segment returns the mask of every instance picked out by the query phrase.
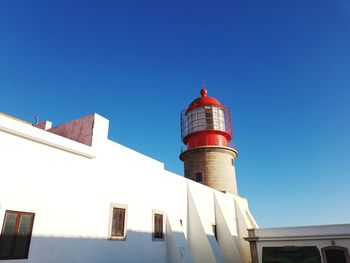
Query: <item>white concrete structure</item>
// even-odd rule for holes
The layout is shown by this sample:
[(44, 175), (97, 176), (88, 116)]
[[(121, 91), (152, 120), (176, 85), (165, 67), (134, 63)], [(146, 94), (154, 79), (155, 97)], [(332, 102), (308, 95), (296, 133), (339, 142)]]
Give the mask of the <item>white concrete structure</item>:
[[(2, 242), (0, 239), (0, 262), (42, 263), (81, 262), (237, 262), (250, 263), (249, 242), (243, 239), (248, 236), (247, 228), (258, 228), (248, 208), (246, 199), (227, 193), (225, 194), (167, 171), (162, 163), (123, 146), (108, 139), (108, 120), (95, 114), (52, 128), (48, 122), (34, 126), (0, 113), (0, 158), (1, 162), (0, 183), (0, 222), (2, 229)], [(16, 250), (20, 250), (19, 239), (10, 241), (4, 239), (5, 232), (21, 235), (30, 228), (30, 223), (24, 223), (25, 215), (17, 212), (35, 213), (26, 217), (34, 219), (29, 254), (14, 261)], [(152, 236), (157, 226), (163, 228), (164, 235)], [(159, 214), (164, 221), (161, 225), (155, 219), (154, 214)], [(120, 218), (122, 214), (126, 221), (119, 225)], [(112, 231), (121, 232), (114, 235)]]
[(350, 245), (350, 225), (338, 225), (259, 229), (249, 210), (247, 200), (235, 194), (222, 192), (164, 170), (164, 164), (107, 139), (109, 121), (96, 113), (55, 127), (47, 121), (34, 126), (25, 122), (0, 113), (0, 229), (0, 262), (42, 263), (81, 262), (87, 263), (98, 262), (213, 262), (261, 263), (282, 262), (350, 263), (349, 253)]
[(283, 258), (284, 262), (305, 262), (303, 261), (297, 261), (300, 257), (309, 258), (307, 262), (342, 263), (350, 263), (349, 253), (350, 247), (350, 224), (344, 225), (305, 226), (298, 227), (294, 227), (249, 229), (249, 237), (245, 239), (250, 240), (252, 263), (271, 262), (278, 262)]

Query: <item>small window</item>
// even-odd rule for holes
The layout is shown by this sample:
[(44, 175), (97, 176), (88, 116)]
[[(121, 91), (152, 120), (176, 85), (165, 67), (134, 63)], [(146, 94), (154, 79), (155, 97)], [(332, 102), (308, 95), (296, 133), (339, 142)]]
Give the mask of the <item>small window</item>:
[(195, 177), (196, 182), (203, 182), (203, 177), (202, 172), (196, 172)]
[(0, 259), (27, 259), (28, 257), (33, 225), (34, 219), (34, 213), (21, 212), (15, 211), (6, 211), (0, 239)]
[(262, 247), (262, 263), (288, 262), (308, 262), (321, 263), (321, 259), (319, 249), (315, 246), (303, 246), (299, 247), (293, 246), (285, 246), (281, 247)]
[(324, 261), (326, 263), (349, 263), (350, 261), (349, 253), (347, 248), (346, 247), (332, 246), (328, 246), (330, 247), (326, 247), (322, 248), (322, 252)]
[(127, 210), (127, 206), (113, 205), (111, 207), (111, 220), (110, 233), (109, 235), (111, 239), (125, 239), (126, 235), (126, 222)]
[(153, 215), (153, 240), (164, 240), (163, 224), (164, 216), (163, 218), (163, 213), (154, 212)]

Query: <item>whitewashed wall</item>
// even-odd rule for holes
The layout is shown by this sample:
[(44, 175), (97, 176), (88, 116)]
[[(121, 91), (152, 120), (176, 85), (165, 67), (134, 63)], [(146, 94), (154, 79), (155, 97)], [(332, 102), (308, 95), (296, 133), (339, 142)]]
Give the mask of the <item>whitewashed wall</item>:
[[(249, 256), (248, 243), (243, 240), (244, 230), (236, 241), (232, 240), (236, 253), (228, 253), (225, 243), (218, 244), (213, 236), (211, 225), (226, 222), (227, 218), (226, 213), (216, 213), (215, 200), (234, 213), (237, 209), (242, 210), (239, 214), (246, 214), (245, 200), (239, 197), (220, 193), (210, 188), (193, 182), (164, 170), (164, 164), (107, 139), (108, 121), (95, 113), (94, 136), (91, 148), (65, 138), (0, 115), (0, 158), (1, 162), (0, 177), (0, 227), (2, 226), (5, 210), (15, 210), (35, 213), (35, 218), (29, 255), (27, 260), (10, 260), (7, 262), (49, 263), (76, 262), (202, 262), (201, 258), (206, 255), (207, 262), (226, 262), (234, 260), (239, 255), (236, 262), (247, 262)], [(125, 241), (108, 239), (110, 223), (110, 203), (127, 205), (128, 213), (126, 221), (127, 227), (127, 237)], [(152, 210), (165, 211), (166, 237), (164, 241), (152, 241)], [(227, 222), (233, 234), (237, 236), (237, 225), (232, 222)], [(244, 227), (252, 227), (246, 219), (236, 217)], [(210, 249), (205, 252), (197, 245), (205, 243)], [(217, 197), (214, 201), (214, 192)]]

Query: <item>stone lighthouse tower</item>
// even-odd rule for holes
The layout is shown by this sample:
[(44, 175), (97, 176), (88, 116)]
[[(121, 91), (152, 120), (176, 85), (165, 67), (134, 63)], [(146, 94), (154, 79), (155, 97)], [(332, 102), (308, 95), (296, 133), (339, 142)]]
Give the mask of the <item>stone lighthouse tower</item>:
[(229, 110), (222, 105), (219, 101), (212, 97), (207, 96), (207, 90), (203, 87), (200, 92), (201, 96), (193, 101), (181, 114), (181, 134), (183, 143), (186, 145), (185, 150), (180, 153), (180, 158), (184, 163), (184, 171), (185, 177), (203, 184), (223, 192), (228, 192), (233, 194), (237, 194), (237, 189), (235, 173), (234, 160), (237, 155), (237, 151), (229, 146), (232, 136), (231, 120)]

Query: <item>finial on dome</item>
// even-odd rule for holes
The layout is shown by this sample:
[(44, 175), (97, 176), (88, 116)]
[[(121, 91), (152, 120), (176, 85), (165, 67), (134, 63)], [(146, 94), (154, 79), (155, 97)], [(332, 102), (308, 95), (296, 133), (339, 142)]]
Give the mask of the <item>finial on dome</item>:
[(202, 88), (200, 92), (201, 96), (203, 97), (207, 95), (207, 91), (205, 87), (205, 83), (203, 79), (202, 86)]

